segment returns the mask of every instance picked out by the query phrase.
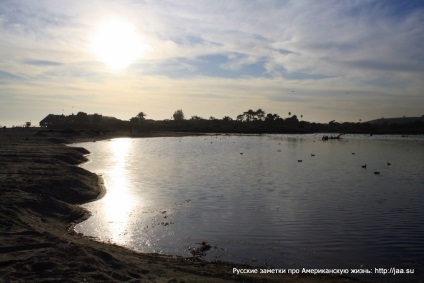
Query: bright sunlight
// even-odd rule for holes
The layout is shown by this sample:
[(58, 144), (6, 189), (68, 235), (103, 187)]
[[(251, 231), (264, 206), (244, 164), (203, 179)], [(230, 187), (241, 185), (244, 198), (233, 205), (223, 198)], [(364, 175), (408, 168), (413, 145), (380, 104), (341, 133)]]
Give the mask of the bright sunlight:
[(142, 56), (145, 50), (145, 46), (140, 36), (132, 25), (121, 20), (113, 19), (99, 25), (92, 36), (91, 44), (91, 48), (97, 58), (109, 67), (113, 69), (124, 69)]
[(131, 229), (129, 229), (131, 213), (135, 206), (136, 201), (132, 194), (132, 193), (128, 179), (128, 168), (126, 168), (128, 161), (129, 155), (132, 149), (132, 143), (131, 139), (126, 138), (114, 139), (108, 143), (113, 154), (113, 158), (109, 161), (113, 165), (106, 173), (106, 185), (108, 189), (106, 196), (102, 199), (104, 206), (103, 216), (109, 228), (112, 242), (125, 242)]

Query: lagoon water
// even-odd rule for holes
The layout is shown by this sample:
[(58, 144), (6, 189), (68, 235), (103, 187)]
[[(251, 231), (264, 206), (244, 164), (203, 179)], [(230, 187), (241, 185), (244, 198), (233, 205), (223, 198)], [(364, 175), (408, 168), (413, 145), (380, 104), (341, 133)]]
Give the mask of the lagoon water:
[(83, 205), (93, 213), (92, 217), (76, 226), (77, 231), (96, 238), (142, 251), (190, 257), (190, 247), (198, 247), (203, 240), (213, 247), (203, 258), (207, 260), (222, 260), (281, 268), (370, 268), (414, 268), (414, 275), (369, 275), (361, 278), (403, 282), (423, 278), (424, 266), (424, 137), (344, 135), (342, 140), (321, 141), (321, 135), (286, 135), (232, 136), (211, 136), (135, 139), (124, 138), (92, 143), (74, 144), (89, 149), (91, 161), (81, 166), (104, 177), (107, 193), (102, 199)]

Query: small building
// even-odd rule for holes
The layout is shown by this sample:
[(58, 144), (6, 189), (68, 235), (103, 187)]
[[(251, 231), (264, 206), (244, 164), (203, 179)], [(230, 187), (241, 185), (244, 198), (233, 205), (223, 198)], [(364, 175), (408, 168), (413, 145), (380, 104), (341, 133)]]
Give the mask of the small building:
[(74, 127), (72, 126), (81, 127), (91, 127), (95, 125), (98, 126), (113, 125), (122, 121), (114, 117), (104, 116), (100, 114), (94, 113), (96, 114), (89, 114), (82, 112), (78, 112), (77, 116), (73, 114), (67, 116), (63, 115), (59, 115), (49, 114), (43, 119), (39, 122), (40, 127), (50, 127), (67, 126)]

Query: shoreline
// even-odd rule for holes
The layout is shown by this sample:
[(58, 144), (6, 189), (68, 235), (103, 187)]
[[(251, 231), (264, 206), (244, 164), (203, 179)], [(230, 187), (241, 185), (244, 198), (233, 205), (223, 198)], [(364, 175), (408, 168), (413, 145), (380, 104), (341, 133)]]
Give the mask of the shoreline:
[[(103, 178), (100, 176), (96, 174), (98, 178), (98, 182), (97, 186), (99, 187), (99, 193), (97, 197), (95, 199), (89, 200), (79, 205), (80, 207), (81, 208), (85, 210), (85, 212), (84, 216), (69, 223), (67, 230), (69, 234), (76, 234), (74, 235), (80, 234), (85, 237), (89, 237), (75, 231), (75, 226), (82, 222), (86, 221), (88, 219), (92, 216), (92, 212), (86, 209), (81, 207), (80, 205), (86, 204), (88, 203), (97, 201), (101, 199), (106, 195), (107, 191), (106, 187), (105, 187)], [(79, 164), (77, 164), (78, 168), (83, 163)], [(87, 170), (82, 168), (84, 170), (91, 173), (91, 172)]]
[[(141, 253), (127, 248), (108, 243), (100, 242), (69, 229), (89, 216), (90, 212), (78, 205), (93, 201), (104, 195), (106, 191), (101, 177), (77, 166), (88, 159), (83, 154), (88, 154), (87, 150), (62, 144), (130, 136), (121, 135), (95, 136), (87, 134), (82, 136), (56, 135), (44, 135), (35, 129), (6, 130), (0, 134), (0, 163), (2, 170), (0, 177), (0, 280), (7, 282), (38, 282), (64, 280), (68, 282), (246, 282), (361, 282), (358, 280), (340, 276), (273, 274), (233, 274), (233, 268), (259, 268), (245, 265), (221, 262), (208, 262), (195, 258), (186, 258), (156, 254)], [(165, 137), (164, 133), (160, 134), (155, 137)], [(180, 132), (179, 136), (189, 134)]]

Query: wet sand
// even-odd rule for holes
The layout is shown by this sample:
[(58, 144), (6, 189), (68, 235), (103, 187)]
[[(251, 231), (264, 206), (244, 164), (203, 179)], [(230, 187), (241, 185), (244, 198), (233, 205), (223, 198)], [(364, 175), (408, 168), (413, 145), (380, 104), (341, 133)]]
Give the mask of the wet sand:
[[(74, 232), (72, 228), (75, 223), (89, 217), (89, 213), (78, 205), (99, 198), (104, 191), (100, 177), (76, 166), (87, 160), (83, 155), (89, 153), (84, 148), (66, 147), (64, 143), (99, 140), (129, 135), (125, 133), (103, 134), (91, 132), (68, 133), (42, 131), (34, 128), (24, 129), (0, 129), (0, 281), (5, 282), (360, 282), (346, 277), (333, 276), (276, 274), (258, 275), (235, 275), (232, 268), (253, 268), (240, 265), (218, 262), (205, 262), (197, 258), (185, 258), (155, 254), (141, 253), (118, 246), (99, 242)], [(158, 136), (185, 135), (180, 133), (149, 133), (142, 136)]]

